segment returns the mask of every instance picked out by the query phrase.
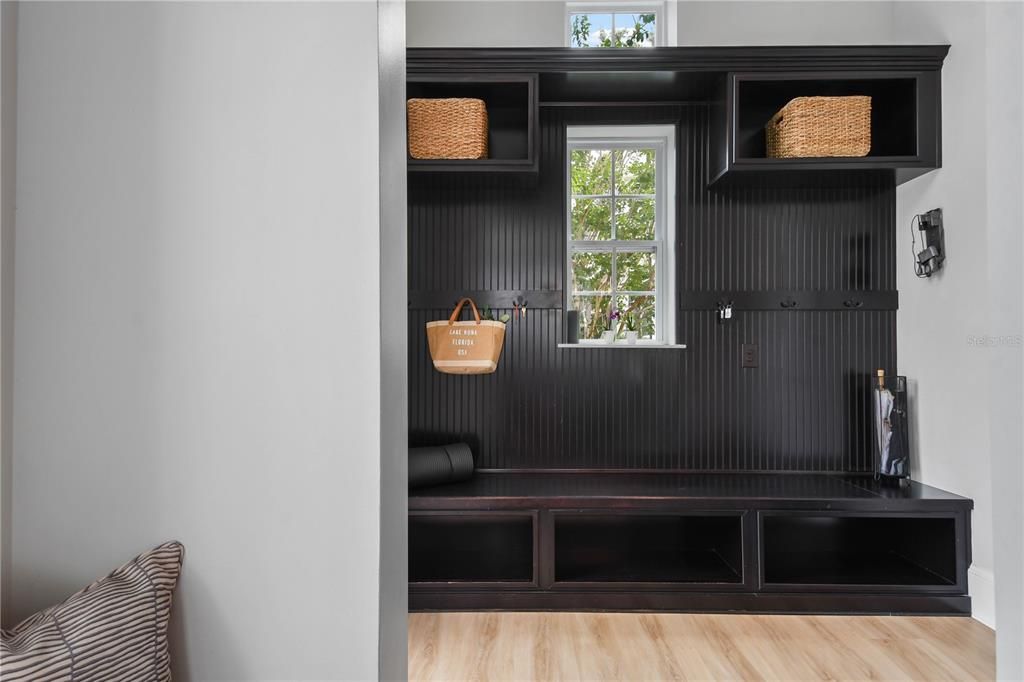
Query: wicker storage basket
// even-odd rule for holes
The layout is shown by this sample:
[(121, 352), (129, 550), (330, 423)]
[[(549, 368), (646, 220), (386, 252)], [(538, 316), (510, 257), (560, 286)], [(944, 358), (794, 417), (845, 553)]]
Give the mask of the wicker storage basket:
[(767, 157), (772, 158), (845, 157), (863, 157), (869, 153), (871, 145), (871, 96), (845, 96), (841, 97), (799, 97), (791, 100), (770, 119), (765, 128)]
[(465, 98), (431, 99), (412, 99), (407, 101), (409, 155), (415, 159), (487, 159), (488, 147), (488, 120), (485, 102), (479, 99)]

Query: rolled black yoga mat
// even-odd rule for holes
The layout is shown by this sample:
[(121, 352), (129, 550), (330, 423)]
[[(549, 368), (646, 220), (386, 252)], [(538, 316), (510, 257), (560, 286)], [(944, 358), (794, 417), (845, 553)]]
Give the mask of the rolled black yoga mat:
[(472, 477), (474, 468), (473, 456), (470, 447), (464, 443), (454, 443), (449, 445), (409, 449), (408, 474), (409, 488), (426, 486), (466, 480)]

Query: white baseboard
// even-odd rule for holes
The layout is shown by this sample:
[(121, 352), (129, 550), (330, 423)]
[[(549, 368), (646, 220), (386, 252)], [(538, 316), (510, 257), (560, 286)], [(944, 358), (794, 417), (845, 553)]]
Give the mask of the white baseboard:
[(991, 570), (973, 566), (968, 571), (969, 590), (972, 602), (972, 617), (989, 627), (995, 629), (996, 625), (995, 616), (995, 594), (994, 575)]

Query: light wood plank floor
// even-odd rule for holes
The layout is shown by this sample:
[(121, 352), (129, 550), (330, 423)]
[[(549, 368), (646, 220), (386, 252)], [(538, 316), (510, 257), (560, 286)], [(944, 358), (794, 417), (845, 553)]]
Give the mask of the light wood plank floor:
[(409, 615), (409, 680), (459, 681), (652, 680), (991, 680), (995, 674), (994, 632), (971, 618), (905, 617), (552, 613), (448, 613)]

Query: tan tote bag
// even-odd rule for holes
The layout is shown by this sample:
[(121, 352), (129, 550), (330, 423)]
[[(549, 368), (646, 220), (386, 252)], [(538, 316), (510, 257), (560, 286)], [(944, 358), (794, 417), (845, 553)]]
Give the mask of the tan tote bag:
[[(463, 298), (459, 302), (448, 320), (432, 321), (425, 324), (429, 348), (435, 369), (442, 373), (459, 374), (485, 374), (494, 372), (502, 349), (506, 325), (502, 322), (489, 320), (481, 320), (479, 312), (474, 302), (468, 298)], [(474, 321), (458, 321), (459, 315), (467, 301), (472, 308)]]

